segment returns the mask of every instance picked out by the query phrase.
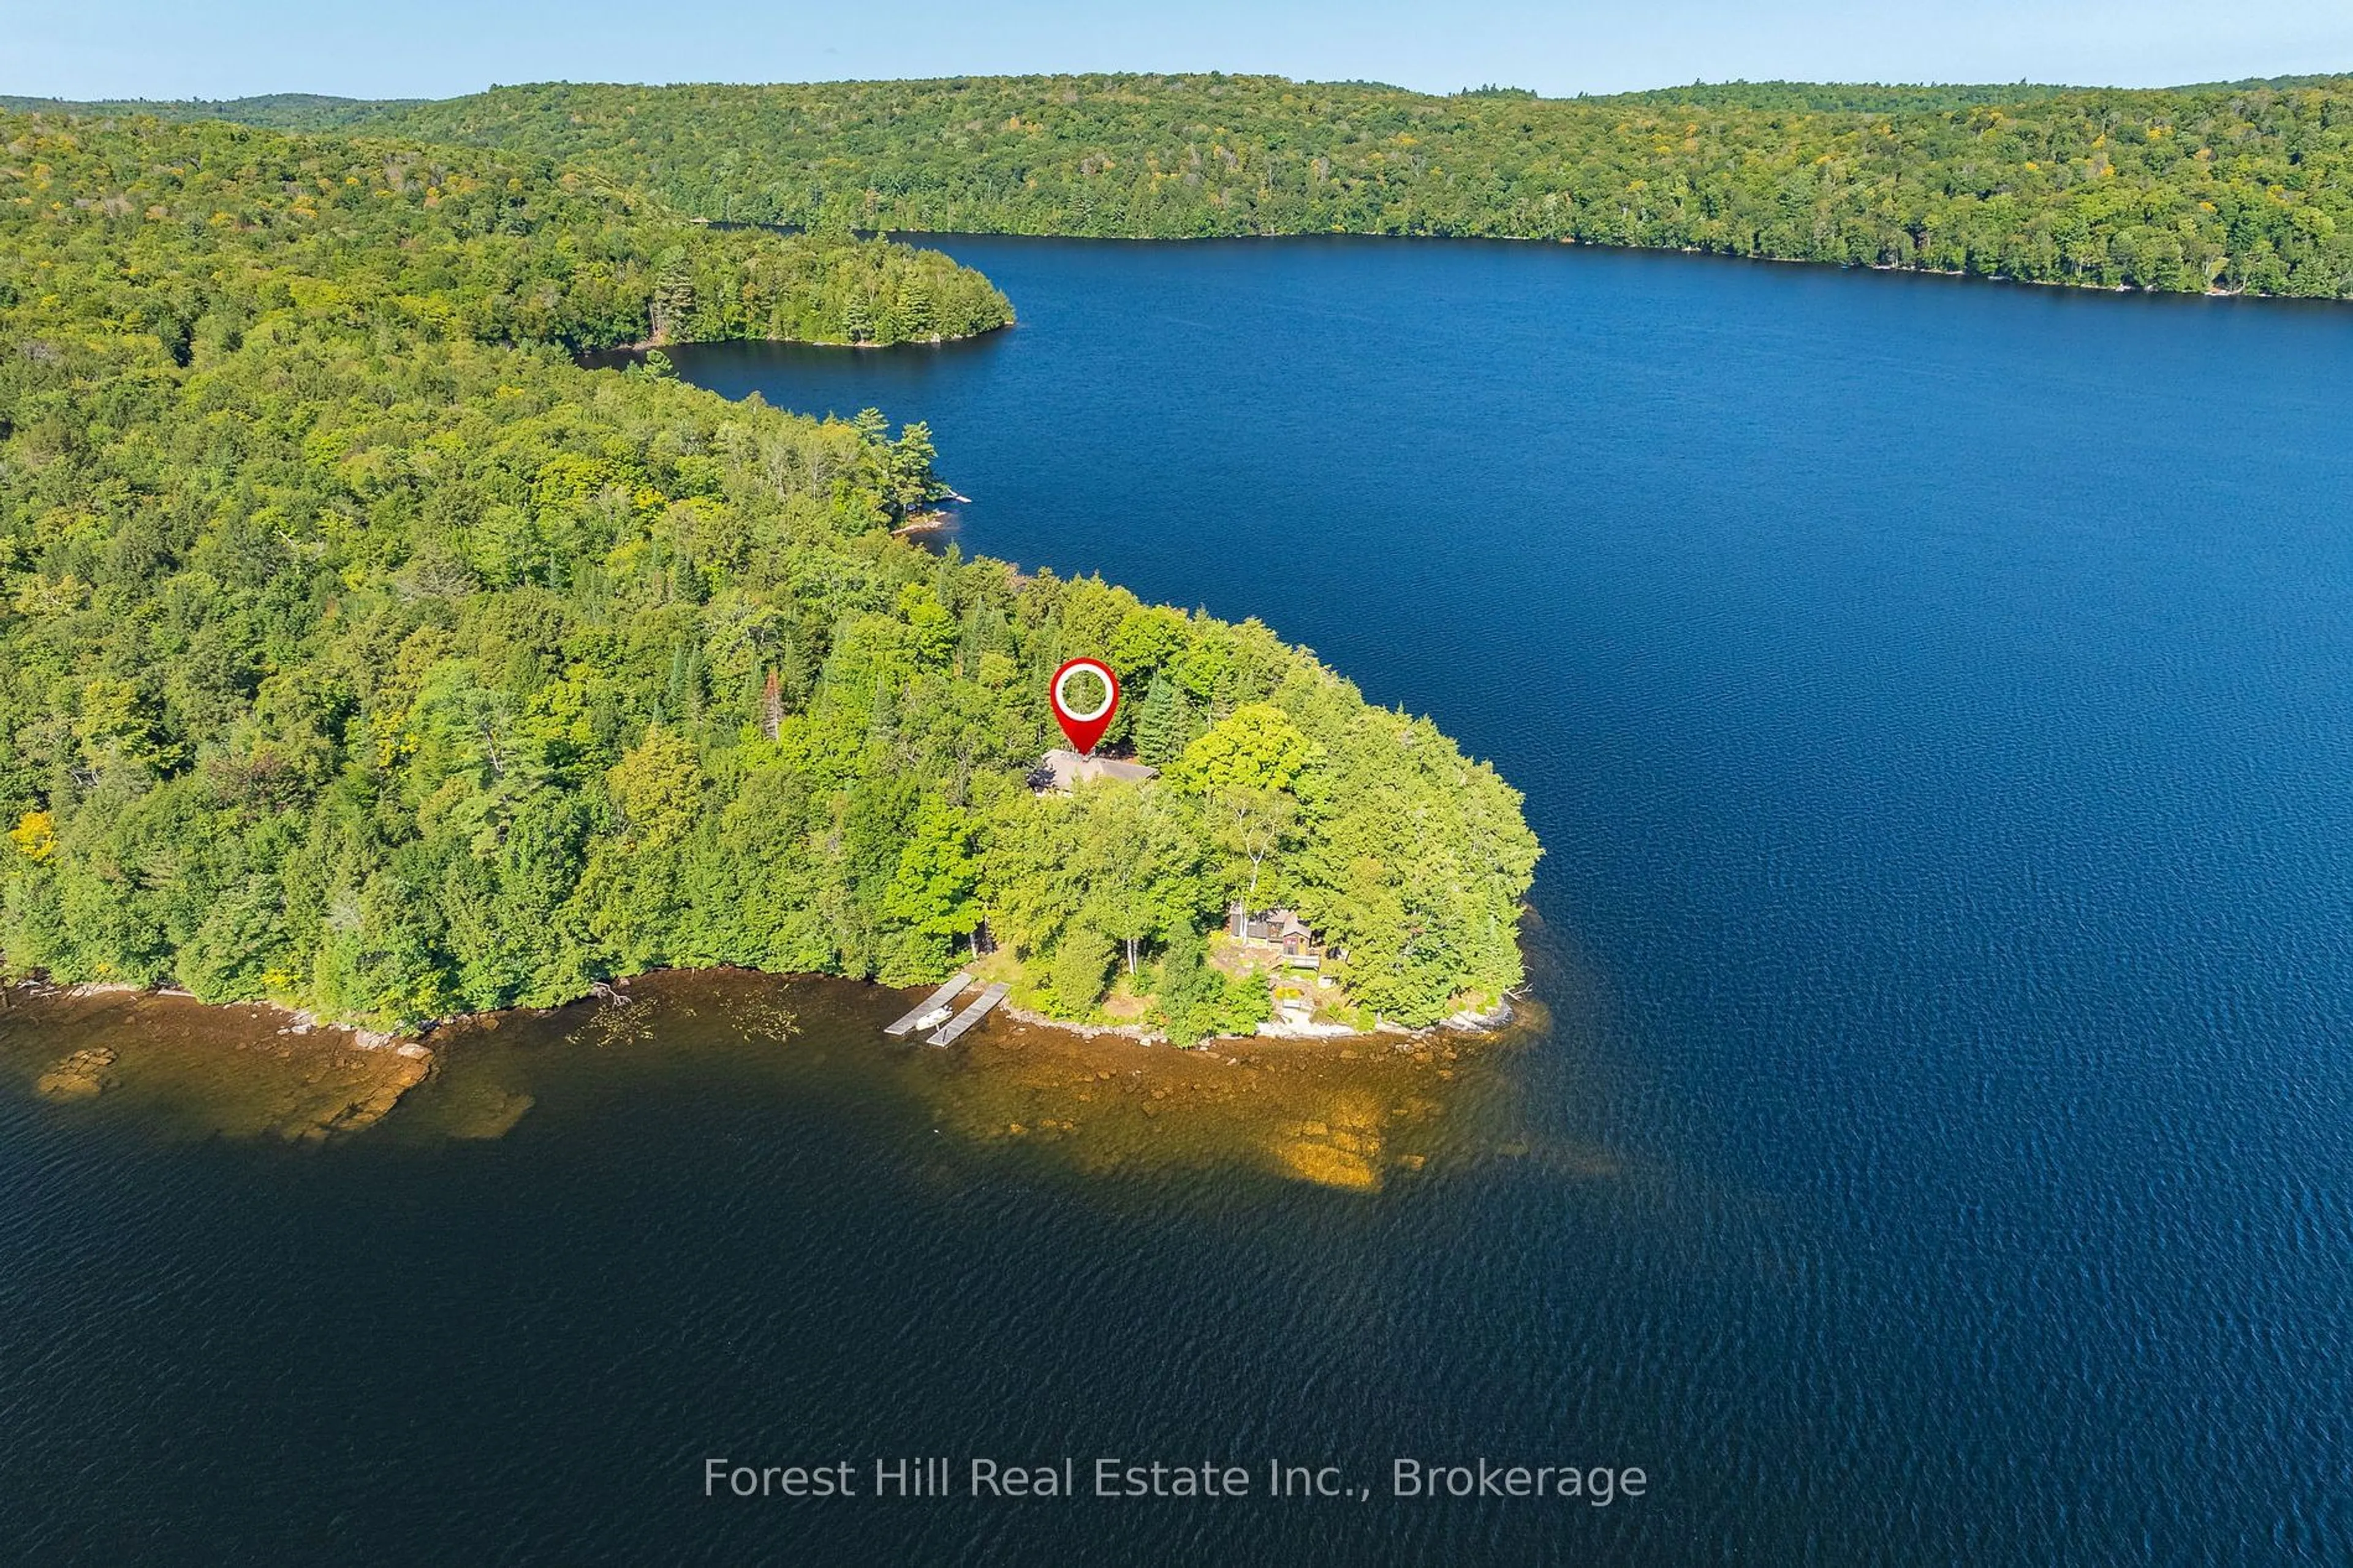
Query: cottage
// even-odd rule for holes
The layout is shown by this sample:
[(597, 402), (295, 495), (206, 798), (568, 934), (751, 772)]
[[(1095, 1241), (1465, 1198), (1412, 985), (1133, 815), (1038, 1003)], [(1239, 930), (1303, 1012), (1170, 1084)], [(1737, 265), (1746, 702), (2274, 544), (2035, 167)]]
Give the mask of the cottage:
[(1288, 908), (1275, 908), (1253, 915), (1240, 900), (1229, 905), (1227, 935), (1244, 943), (1269, 947), (1279, 951), (1286, 966), (1320, 968), (1324, 952), (1308, 925)]
[(1146, 782), (1157, 777), (1157, 769), (1146, 764), (1092, 756), (1061, 747), (1046, 751), (1038, 765), (1027, 777), (1033, 793), (1069, 793), (1080, 780), (1107, 780), (1134, 783)]

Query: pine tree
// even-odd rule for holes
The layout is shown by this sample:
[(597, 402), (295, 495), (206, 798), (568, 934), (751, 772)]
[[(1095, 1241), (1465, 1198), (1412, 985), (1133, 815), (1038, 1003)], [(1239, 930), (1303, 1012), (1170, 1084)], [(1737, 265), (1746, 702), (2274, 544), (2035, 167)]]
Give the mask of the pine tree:
[(887, 499), (895, 517), (902, 521), (913, 508), (938, 498), (944, 492), (934, 471), (936, 452), (928, 423), (917, 421), (906, 425), (890, 448), (887, 465)]
[(650, 340), (657, 343), (670, 342), (688, 331), (688, 323), (698, 301), (691, 260), (683, 247), (671, 247), (656, 258), (657, 279), (649, 305)]
[(1173, 680), (1163, 675), (1154, 676), (1136, 721), (1135, 740), (1138, 757), (1155, 766), (1165, 766), (1181, 755), (1191, 736), (1191, 713), (1187, 703)]

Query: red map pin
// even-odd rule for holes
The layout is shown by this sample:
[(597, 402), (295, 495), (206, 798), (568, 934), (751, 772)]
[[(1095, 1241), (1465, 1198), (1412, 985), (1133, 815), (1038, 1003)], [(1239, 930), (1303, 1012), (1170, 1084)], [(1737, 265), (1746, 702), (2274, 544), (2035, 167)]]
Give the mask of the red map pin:
[[(1090, 752), (1111, 724), (1120, 700), (1120, 686), (1113, 670), (1104, 662), (1088, 657), (1068, 660), (1057, 669), (1050, 687), (1050, 703), (1055, 718), (1074, 748), (1082, 754)], [(1082, 670), (1098, 675), (1103, 685), (1103, 695), (1092, 712), (1076, 710), (1066, 697), (1066, 684)]]

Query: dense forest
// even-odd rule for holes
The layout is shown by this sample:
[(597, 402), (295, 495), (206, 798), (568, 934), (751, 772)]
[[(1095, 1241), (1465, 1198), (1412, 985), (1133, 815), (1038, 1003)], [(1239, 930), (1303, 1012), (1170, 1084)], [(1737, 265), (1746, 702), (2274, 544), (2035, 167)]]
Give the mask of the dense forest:
[(136, 318), (185, 365), (198, 332), (237, 334), (239, 321), (270, 307), (369, 317), (397, 331), (591, 348), (649, 341), (753, 337), (875, 344), (978, 333), (1010, 322), (1010, 304), (985, 278), (937, 253), (889, 243), (739, 230), (718, 232), (606, 180), (486, 150), (427, 148), (407, 141), (315, 141), (211, 122), (120, 131), (114, 121), (31, 118), (12, 121), (0, 188), (13, 238), (0, 263), (0, 287), (58, 298), (45, 309), (106, 324)]
[(2322, 77), (2155, 90), (1847, 86), (1775, 82), (1678, 88), (1609, 99), (1551, 100), (1496, 89), (1438, 98), (1372, 84), (1305, 84), (1262, 77), (1133, 75), (738, 87), (529, 86), (433, 103), (350, 107), (364, 126), (574, 161), (709, 218), (888, 229), (1173, 237), (1332, 231), (1552, 238), (2109, 287), (2353, 296), (2353, 79)]
[[(985, 279), (902, 247), (718, 231), (533, 154), (319, 140), (223, 125), (0, 116), (0, 915), (6, 963), (66, 980), (177, 984), (209, 1001), (268, 998), (385, 1026), (575, 996), (599, 979), (655, 966), (728, 964), (928, 982), (984, 933), (1019, 963), (1020, 995), (1073, 1018), (1093, 1015), (1114, 983), (1150, 997), (1176, 1039), (1253, 1024), (1267, 995), (1205, 962), (1203, 937), (1237, 891), (1289, 900), (1348, 955), (1338, 970), (1362, 1015), (1419, 1025), (1517, 982), (1516, 919), (1537, 851), (1512, 790), (1426, 721), (1387, 711), (1265, 627), (1144, 605), (1120, 588), (916, 549), (890, 526), (935, 491), (929, 433), (731, 403), (659, 373), (584, 370), (573, 351), (675, 331), (849, 335), (857, 304), (878, 339), (1005, 319)], [(1076, 653), (1111, 659), (1135, 695), (1111, 739), (1166, 767), (1158, 783), (1034, 795), (1024, 778), (1048, 740), (1047, 674)]]

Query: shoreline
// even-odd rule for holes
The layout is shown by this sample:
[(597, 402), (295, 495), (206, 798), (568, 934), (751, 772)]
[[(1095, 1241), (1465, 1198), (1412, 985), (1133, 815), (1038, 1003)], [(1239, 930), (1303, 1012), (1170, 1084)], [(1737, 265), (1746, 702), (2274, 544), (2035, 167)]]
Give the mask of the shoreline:
[(36, 980), (0, 986), (0, 1043), (5, 1043), (11, 1078), (20, 1072), (35, 1099), (54, 1103), (126, 1102), (141, 1113), (204, 1135), (268, 1136), (291, 1143), (317, 1144), (377, 1125), (444, 1068), (443, 1058), (419, 1042), (320, 1021), (311, 1014), (267, 1001), (206, 1004), (174, 987), (144, 988), (120, 983), (57, 985)]
[[(1456, 1079), (1491, 1077), (1517, 1055), (1457, 1037), (1226, 1037), (1180, 1051), (1122, 1026), (1071, 1026), (996, 1015), (952, 1050), (898, 1049), (880, 1032), (891, 1003), (864, 982), (702, 968), (650, 972), (639, 986), (610, 988), (604, 1005), (472, 1015), (431, 1053), (357, 1049), (348, 1030), (298, 1028), (286, 1009), (243, 1004), (206, 1005), (176, 990), (31, 986), (11, 1018), (0, 1014), (0, 1093), (24, 1087), (33, 1099), (181, 1138), (226, 1137), (320, 1146), (400, 1116), (406, 1142), (435, 1144), (502, 1138), (558, 1079), (611, 1070), (607, 1051), (628, 1047), (649, 1062), (706, 1048), (777, 1085), (827, 1081), (906, 1102), (911, 1132), (953, 1132), (978, 1152), (1050, 1144), (1081, 1169), (1097, 1173), (1230, 1163), (1339, 1190), (1368, 1192), (1434, 1163), (1525, 1151), (1524, 1141), (1489, 1139), (1447, 1114)], [(691, 1078), (674, 1085), (688, 1104), (700, 1091)], [(1496, 1107), (1474, 1093), (1462, 1108)]]
[(2127, 283), (2098, 283), (1886, 262), (1764, 254), (1685, 244), (1642, 245), (1564, 235), (1448, 234), (1367, 230), (1301, 230), (1177, 236), (1150, 236), (1033, 233), (1026, 231), (909, 228), (875, 231), (903, 242), (931, 244), (957, 237), (1130, 246), (1230, 244), (1271, 244), (1343, 240), (1511, 246), (1556, 246), (1632, 255), (1678, 256), (1714, 260), (1911, 276), (1965, 283), (2052, 289), (2067, 294), (2196, 301), (2243, 301), (2292, 308), (2309, 306), (2343, 307), (2353, 303), (2353, 296), (2295, 294), (2213, 286), (2194, 289), (2175, 289)]
[(777, 344), (858, 350), (882, 350), (904, 347), (935, 347), (951, 343), (970, 342), (1013, 328), (1018, 321), (1009, 320), (998, 325), (973, 332), (900, 339), (890, 342), (845, 341), (781, 337), (751, 337), (708, 339), (678, 339), (659, 335), (640, 341), (575, 350), (576, 360), (617, 353), (641, 353), (675, 347), (699, 347), (739, 342)]
[(39, 975), (0, 982), (0, 1014), (14, 1008), (14, 997), (20, 993), (33, 998), (52, 997), (73, 1000), (111, 995), (166, 997), (184, 1000), (219, 1013), (237, 1006), (263, 1010), (288, 1021), (278, 1033), (301, 1035), (322, 1032), (342, 1036), (355, 1048), (371, 1051), (386, 1050), (422, 1059), (434, 1056), (420, 1036), (446, 1024), (490, 1015), (460, 1015), (436, 1020), (412, 1034), (377, 1030), (323, 1018), (308, 1010), (269, 998), (215, 1003), (204, 1002), (186, 990), (170, 986), (142, 987), (124, 982), (88, 982), (60, 984)]
[[(730, 964), (690, 968), (654, 968), (593, 983), (579, 994), (543, 1007), (520, 1006), (445, 1015), (404, 1031), (386, 1031), (326, 1019), (306, 1009), (270, 998), (207, 1003), (175, 986), (142, 987), (123, 982), (90, 982), (61, 984), (37, 975), (0, 982), (0, 1017), (13, 1008), (15, 995), (79, 999), (110, 995), (172, 997), (219, 1014), (237, 1007), (261, 1009), (287, 1021), (278, 1034), (303, 1036), (320, 1032), (340, 1037), (360, 1051), (388, 1051), (435, 1065), (439, 1054), (427, 1038), (438, 1032), (484, 1025), (506, 1016), (544, 1016), (586, 1002), (611, 1008), (634, 1005), (628, 988), (636, 980), (672, 974), (740, 975), (775, 982), (836, 981), (909, 998), (920, 996), (923, 986), (889, 986), (876, 981), (810, 973), (783, 974)], [(1385, 1041), (1399, 1051), (1439, 1037), (1498, 1037), (1520, 1016), (1508, 994), (1485, 1013), (1460, 1012), (1419, 1028), (1385, 1021), (1368, 1032), (1338, 1026), (1265, 1026), (1250, 1036), (1209, 1036), (1192, 1047), (1171, 1047), (1165, 1035), (1144, 1024), (1092, 1024), (1060, 1019), (1004, 1003), (997, 1010), (1022, 1026), (1053, 1030), (1086, 1043), (1109, 1037), (1175, 1053), (1210, 1052), (1212, 1047), (1267, 1041), (1338, 1047)]]

